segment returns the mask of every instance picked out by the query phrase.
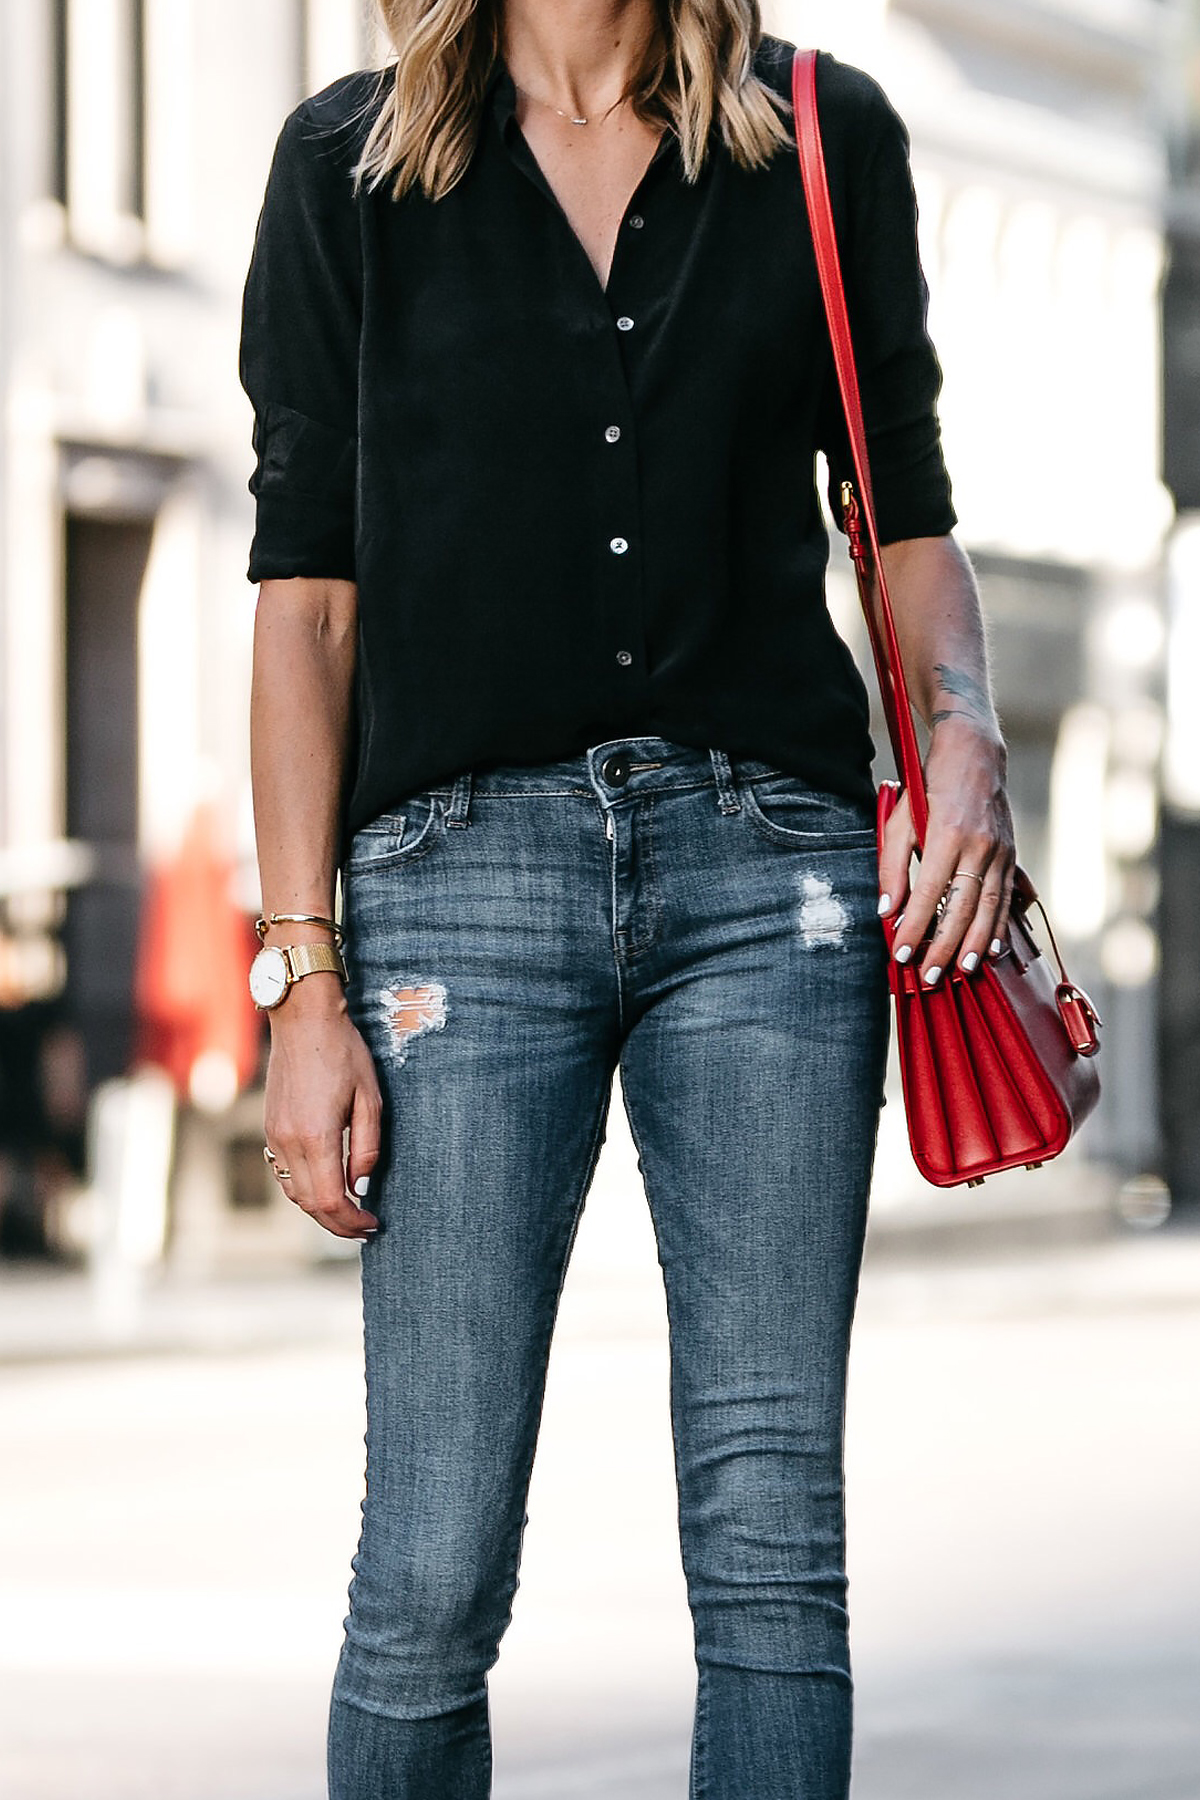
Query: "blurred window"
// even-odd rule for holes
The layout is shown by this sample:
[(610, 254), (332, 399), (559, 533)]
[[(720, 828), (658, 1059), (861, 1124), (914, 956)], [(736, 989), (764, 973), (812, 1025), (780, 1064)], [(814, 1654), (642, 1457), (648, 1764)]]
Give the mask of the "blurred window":
[(54, 195), (66, 211), (66, 237), (78, 250), (115, 262), (178, 265), (189, 255), (191, 235), (191, 85), (194, 60), (192, 0), (52, 0), (52, 65), (54, 136), (52, 175)]

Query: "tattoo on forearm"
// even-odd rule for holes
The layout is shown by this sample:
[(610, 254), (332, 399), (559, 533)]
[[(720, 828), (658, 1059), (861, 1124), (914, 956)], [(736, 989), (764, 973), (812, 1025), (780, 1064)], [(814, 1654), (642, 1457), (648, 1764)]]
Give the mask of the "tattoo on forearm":
[(971, 718), (975, 716), (960, 708), (948, 708), (934, 711), (931, 718), (931, 725), (935, 726), (944, 720), (954, 716)]
[(991, 718), (993, 710), (991, 698), (986, 685), (968, 672), (939, 663), (935, 667), (938, 688), (945, 694), (963, 703), (962, 704), (934, 711), (931, 723), (935, 725), (944, 719), (953, 716), (962, 716), (987, 723)]

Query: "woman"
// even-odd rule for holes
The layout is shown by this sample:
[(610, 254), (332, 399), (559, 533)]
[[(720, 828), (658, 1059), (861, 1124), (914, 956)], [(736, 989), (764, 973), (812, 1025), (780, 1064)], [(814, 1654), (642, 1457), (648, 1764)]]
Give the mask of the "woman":
[[(905, 908), (895, 954), (910, 957), (940, 910), (924, 977), (999, 949), (1011, 892), (1012, 834), (977, 591), (959, 546), (935, 409), (941, 374), (928, 334), (905, 128), (874, 79), (822, 52), (817, 92), (857, 344), (885, 560), (915, 700), (932, 731), (927, 767), (932, 825), (910, 890), (913, 832), (902, 805), (877, 856), (867, 694), (823, 604), (828, 541), (813, 481), (819, 447), (835, 484), (850, 466), (790, 129), (790, 43), (764, 35), (752, 0), (395, 0), (381, 7), (396, 61), (339, 79), (289, 114), (277, 142), (246, 287), (240, 375), (255, 407), (257, 521), (248, 578), (259, 583), (250, 731), (262, 890), (270, 945), (325, 944), (272, 1010), (265, 1121), (268, 1150), (289, 1197), (333, 1234), (361, 1239), (367, 1394), (367, 1494), (328, 1726), (332, 1800), (483, 1800), (492, 1774), (486, 1679), (511, 1613), (554, 1314), (619, 1065), (666, 1281), (681, 1540), (698, 1664), (692, 1800), (831, 1800), (848, 1792), (851, 1728), (842, 1466), (845, 1377), (889, 1032), (885, 942), (876, 914)], [(347, 981), (328, 945), (340, 871)]]

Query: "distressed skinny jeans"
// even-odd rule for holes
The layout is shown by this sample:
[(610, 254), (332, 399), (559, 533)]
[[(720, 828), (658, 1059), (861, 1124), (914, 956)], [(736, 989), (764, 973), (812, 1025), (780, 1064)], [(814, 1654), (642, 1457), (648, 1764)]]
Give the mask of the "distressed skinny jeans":
[(367, 1411), (365, 1500), (329, 1714), (330, 1800), (487, 1800), (493, 1775), (487, 1676), (512, 1612), (553, 1325), (574, 1236), (603, 1139), (616, 1066), (652, 1214), (667, 1303), (680, 1538), (698, 1673), (688, 1800), (844, 1800), (849, 1786), (852, 1693), (844, 1552), (843, 1431), (847, 1366), (890, 1024), (872, 811), (755, 760), (636, 735), (607, 741), (563, 762), (483, 767), (407, 798), (354, 834), (342, 872), (349, 1011), (374, 1056), (384, 1102), (382, 1152), (365, 1201), (382, 1223), (361, 1254)]

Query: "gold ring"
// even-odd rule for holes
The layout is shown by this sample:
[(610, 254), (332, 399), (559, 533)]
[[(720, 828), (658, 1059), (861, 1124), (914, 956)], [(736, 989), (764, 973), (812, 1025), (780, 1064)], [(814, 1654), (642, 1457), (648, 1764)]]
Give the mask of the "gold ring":
[(265, 1161), (272, 1167), (272, 1171), (278, 1180), (283, 1180), (291, 1178), (291, 1170), (277, 1166), (276, 1154), (264, 1143), (263, 1152)]
[(981, 886), (984, 884), (984, 876), (962, 869), (955, 869), (954, 875), (962, 875), (980, 882)]
[(276, 1167), (273, 1171), (278, 1181), (282, 1181), (291, 1178), (291, 1171), (283, 1168)]

